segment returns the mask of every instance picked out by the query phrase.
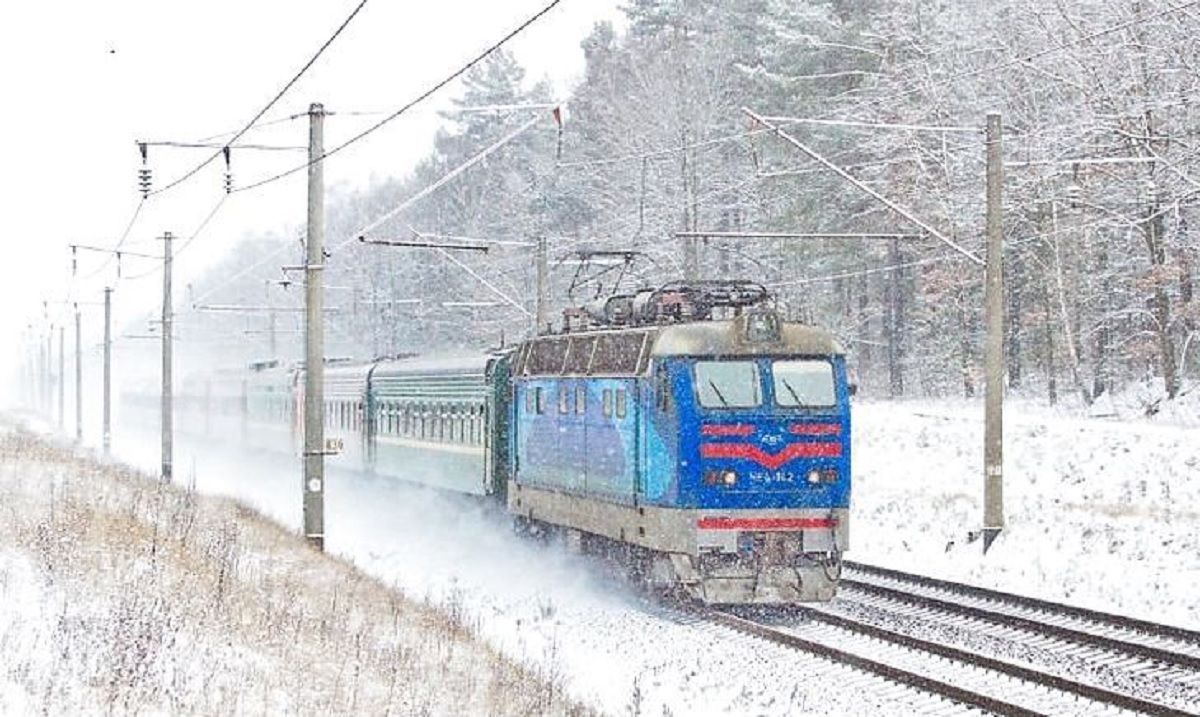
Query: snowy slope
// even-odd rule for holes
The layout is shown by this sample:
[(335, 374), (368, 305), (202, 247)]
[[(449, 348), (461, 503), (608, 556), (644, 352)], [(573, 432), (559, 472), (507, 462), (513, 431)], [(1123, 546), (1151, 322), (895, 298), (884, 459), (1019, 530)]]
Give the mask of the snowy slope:
[(404, 598), (342, 562), (307, 549), (301, 541), (239, 505), (172, 488), (119, 467), (106, 467), (20, 433), (0, 432), (0, 660), (0, 714), (515, 714), (576, 712), (576, 706), (563, 699), (559, 682), (523, 669), (482, 643), (461, 614), (450, 614)]

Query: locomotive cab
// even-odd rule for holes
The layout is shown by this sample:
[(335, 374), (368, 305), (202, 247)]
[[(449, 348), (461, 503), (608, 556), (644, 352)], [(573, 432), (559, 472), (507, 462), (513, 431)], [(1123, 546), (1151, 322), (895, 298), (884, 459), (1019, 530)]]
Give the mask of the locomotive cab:
[(677, 426), (673, 507), (689, 514), (694, 542), (692, 554), (671, 556), (675, 569), (701, 600), (718, 603), (793, 602), (830, 599), (835, 591), (842, 553), (848, 546), (848, 513), (850, 490), (849, 393), (843, 352), (827, 333), (812, 327), (781, 323), (774, 313), (760, 310), (733, 321), (677, 327), (685, 335), (672, 337), (670, 329), (656, 347), (656, 404), (661, 424)]

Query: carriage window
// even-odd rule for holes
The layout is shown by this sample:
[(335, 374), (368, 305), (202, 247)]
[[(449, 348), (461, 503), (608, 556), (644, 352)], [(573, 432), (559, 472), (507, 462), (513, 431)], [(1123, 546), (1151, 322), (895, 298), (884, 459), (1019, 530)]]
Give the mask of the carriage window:
[(610, 417), (612, 414), (612, 393), (610, 389), (604, 389), (602, 393), (602, 412), (605, 417)]
[(758, 368), (753, 361), (697, 361), (695, 365), (695, 382), (697, 395), (700, 405), (709, 408), (744, 408), (760, 406), (762, 400)]
[(544, 412), (544, 404), (542, 387), (534, 387), (534, 409), (536, 413), (540, 415)]
[(580, 385), (575, 388), (575, 412), (579, 415), (585, 414), (586, 410), (586, 400), (587, 394), (585, 386)]
[(625, 418), (627, 409), (626, 402), (626, 391), (623, 389), (616, 389), (615, 411), (617, 418)]
[(565, 414), (569, 412), (568, 389), (566, 386), (559, 386), (558, 409), (560, 414)]
[(836, 397), (833, 370), (830, 361), (819, 359), (804, 359), (773, 362), (773, 375), (775, 399), (777, 405), (787, 407), (831, 407), (836, 405)]

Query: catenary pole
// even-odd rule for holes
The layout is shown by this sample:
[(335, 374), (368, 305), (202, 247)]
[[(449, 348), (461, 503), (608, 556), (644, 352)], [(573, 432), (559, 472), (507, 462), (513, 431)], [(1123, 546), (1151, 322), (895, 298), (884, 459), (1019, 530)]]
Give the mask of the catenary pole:
[(104, 290), (104, 322), (103, 372), (102, 447), (105, 455), (109, 454), (111, 447), (111, 356), (112, 350), (111, 333), (111, 302), (112, 288), (107, 286)]
[(265, 282), (265, 293), (266, 305), (268, 309), (268, 342), (269, 352), (268, 359), (277, 359), (277, 340), (276, 336), (277, 328), (277, 322), (271, 290), (272, 282), (270, 279)]
[(77, 442), (82, 442), (83, 431), (82, 404), (82, 357), (81, 334), (81, 315), (77, 304), (75, 304), (75, 366), (75, 408), (76, 420), (75, 433)]
[(538, 335), (547, 330), (548, 319), (547, 284), (548, 267), (547, 248), (547, 238), (539, 235), (536, 245), (536, 298), (534, 328), (534, 336)]
[(46, 336), (44, 351), (44, 361), (43, 365), (45, 378), (43, 386), (43, 414), (48, 421), (52, 417), (53, 407), (54, 377), (53, 372), (53, 343), (54, 325), (50, 324)]
[(161, 336), (162, 346), (161, 430), (161, 480), (168, 482), (172, 480), (173, 466), (173, 329), (172, 288), (173, 236), (171, 232), (165, 232), (162, 238), (163, 244), (163, 286)]
[(57, 408), (58, 428), (61, 433), (65, 430), (65, 394), (66, 386), (65, 363), (65, 325), (58, 325), (58, 337), (59, 341), (58, 352), (58, 404)]
[(1001, 120), (999, 113), (987, 115), (986, 130), (987, 173), (986, 178), (986, 238), (987, 242), (985, 292), (986, 322), (985, 357), (985, 448), (984, 453), (985, 475), (983, 545), (985, 553), (1004, 526), (1003, 495), (1003, 383), (1004, 367), (1003, 344), (1003, 276), (1002, 271), (1003, 249), (1002, 204), (1003, 173), (1002, 167)]
[(319, 550), (324, 549), (324, 415), (323, 378), (324, 358), (322, 272), (324, 261), (324, 208), (323, 185), (323, 105), (314, 102), (310, 107), (306, 261), (305, 272), (306, 306), (305, 334), (306, 344), (304, 414), (303, 495), (303, 522), (305, 536), (310, 545)]

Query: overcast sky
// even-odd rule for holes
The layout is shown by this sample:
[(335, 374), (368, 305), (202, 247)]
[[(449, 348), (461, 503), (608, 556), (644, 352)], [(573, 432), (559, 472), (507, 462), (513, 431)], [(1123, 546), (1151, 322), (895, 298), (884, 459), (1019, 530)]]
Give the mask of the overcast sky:
[[(41, 330), (42, 300), (99, 301), (104, 285), (115, 280), (115, 266), (70, 284), (70, 243), (112, 245), (124, 230), (138, 201), (136, 139), (192, 141), (241, 127), (282, 87), (352, 10), (359, 0), (206, 0), (202, 2), (43, 0), (4, 3), (0, 12), (0, 117), (5, 159), (1, 174), (5, 257), (0, 263), (0, 326), (11, 347), (0, 354), (0, 376), (10, 373), (21, 355), (20, 335), (31, 322)], [(432, 3), (369, 0), (365, 8), (299, 83), (265, 117), (288, 117), (318, 100), (334, 112), (388, 111), (400, 106), (539, 10), (547, 0), (442, 0)], [(550, 78), (564, 98), (584, 68), (580, 42), (598, 20), (619, 21), (619, 0), (566, 0), (507, 46), (528, 70), (530, 79)], [(300, 173), (261, 190), (233, 195), (176, 268), (181, 287), (249, 230), (283, 230), (303, 222), (305, 179)], [(453, 84), (423, 107), (327, 162), (327, 184), (365, 185), (374, 177), (404, 174), (428, 149), (437, 124), (436, 112), (459, 88)], [(222, 197), (222, 165), (218, 161), (186, 184), (147, 203), (128, 238), (127, 250), (157, 253), (155, 237), (167, 230), (186, 238)], [(244, 152), (233, 155), (235, 183), (245, 183), (303, 161), (303, 152)], [(116, 302), (118, 315), (127, 319), (155, 308), (161, 279), (154, 275), (135, 282), (121, 282)], [(205, 157), (202, 150), (150, 149), (155, 186), (161, 186)], [(299, 147), (307, 142), (305, 120), (278, 122), (241, 140)], [(327, 118), (327, 147), (353, 134), (379, 117), (344, 115)], [(95, 273), (103, 257), (80, 253), (79, 277)], [(100, 307), (84, 304), (85, 324), (99, 330)], [(130, 256), (121, 267), (127, 275), (150, 267)], [(60, 304), (50, 304), (51, 319), (68, 317)]]

